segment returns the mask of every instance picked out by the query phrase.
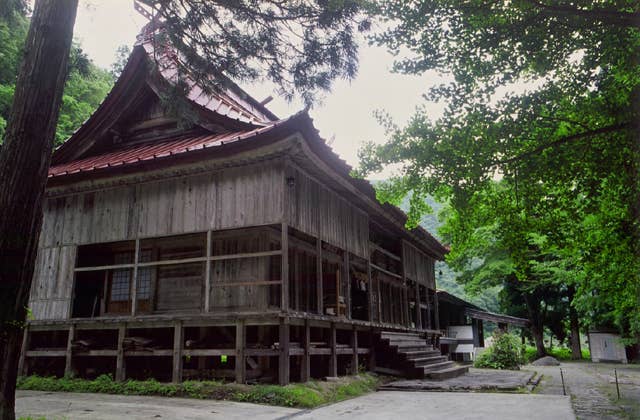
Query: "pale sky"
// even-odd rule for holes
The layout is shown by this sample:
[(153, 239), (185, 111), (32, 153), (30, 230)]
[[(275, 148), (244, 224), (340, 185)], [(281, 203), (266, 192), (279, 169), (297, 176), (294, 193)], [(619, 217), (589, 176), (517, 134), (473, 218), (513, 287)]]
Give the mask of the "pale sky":
[[(394, 58), (383, 49), (363, 45), (361, 49), (359, 74), (356, 79), (349, 82), (340, 80), (335, 83), (331, 91), (310, 112), (321, 136), (327, 140), (333, 139), (332, 148), (352, 166), (357, 166), (357, 150), (363, 142), (369, 140), (380, 142), (384, 141), (384, 131), (373, 116), (374, 110), (383, 110), (389, 113), (396, 122), (402, 125), (414, 112), (417, 105), (424, 106), (434, 120), (441, 115), (443, 105), (427, 104), (422, 97), (429, 86), (443, 81), (433, 73), (420, 77), (394, 74), (389, 72)], [(133, 9), (133, 0), (81, 0), (77, 15), (74, 36), (88, 55), (97, 65), (108, 69), (115, 58), (116, 49), (121, 45), (132, 47), (137, 33), (147, 21)], [(274, 93), (272, 86), (264, 85), (241, 86), (259, 101), (273, 94), (274, 100), (267, 105), (280, 118), (287, 117), (303, 108), (300, 102), (288, 104)], [(377, 176), (388, 176), (387, 172)]]

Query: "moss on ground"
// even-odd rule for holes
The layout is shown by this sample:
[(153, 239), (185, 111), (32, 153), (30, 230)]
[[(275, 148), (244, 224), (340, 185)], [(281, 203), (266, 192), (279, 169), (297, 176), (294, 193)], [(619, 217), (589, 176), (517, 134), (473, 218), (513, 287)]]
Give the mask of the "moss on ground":
[(314, 381), (292, 384), (286, 386), (268, 385), (248, 385), (215, 381), (187, 381), (178, 384), (162, 383), (152, 379), (142, 381), (132, 380), (117, 382), (109, 375), (102, 375), (93, 380), (34, 376), (20, 377), (17, 385), (18, 389), (59, 392), (80, 392), (131, 395), (149, 395), (171, 397), (183, 397), (203, 399), (228, 400), (300, 408), (312, 408), (365, 394), (374, 391), (382, 381), (381, 377), (367, 372), (356, 376), (342, 377), (335, 381), (328, 382)]

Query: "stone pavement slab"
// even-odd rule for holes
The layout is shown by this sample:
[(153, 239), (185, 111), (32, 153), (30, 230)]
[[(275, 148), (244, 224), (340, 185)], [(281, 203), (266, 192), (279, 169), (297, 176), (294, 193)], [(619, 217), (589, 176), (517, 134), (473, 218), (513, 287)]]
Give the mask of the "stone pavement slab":
[(131, 396), (100, 394), (68, 393), (60, 393), (32, 391), (18, 391), (16, 397), (16, 413), (18, 417), (27, 416), (34, 418), (44, 417), (48, 420), (65, 420), (88, 419), (115, 420), (136, 420), (147, 419), (170, 420), (177, 419), (194, 420), (215, 419), (262, 420), (273, 419), (294, 414), (301, 410), (296, 409), (226, 401), (204, 400), (142, 396)]
[(556, 420), (576, 420), (571, 407), (569, 397), (546, 395), (486, 393), (415, 392), (382, 391), (287, 417), (285, 419), (298, 420), (318, 419), (327, 420), (331, 419), (396, 420), (439, 420), (443, 419), (460, 420), (518, 420), (533, 419)]
[(470, 368), (469, 372), (458, 377), (441, 380), (418, 379), (414, 380), (402, 380), (389, 383), (384, 385), (381, 390), (425, 391), (516, 391), (524, 388), (536, 372), (524, 371), (483, 369)]

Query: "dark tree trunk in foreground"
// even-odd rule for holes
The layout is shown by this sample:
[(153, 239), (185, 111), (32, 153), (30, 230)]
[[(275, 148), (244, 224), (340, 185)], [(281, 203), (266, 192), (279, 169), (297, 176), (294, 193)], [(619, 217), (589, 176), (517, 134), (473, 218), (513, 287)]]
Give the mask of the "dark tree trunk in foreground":
[(571, 358), (574, 360), (580, 360), (582, 356), (580, 340), (580, 330), (578, 313), (571, 303), (573, 300), (575, 293), (575, 286), (569, 286), (568, 291), (568, 295), (570, 304), (569, 308), (570, 328), (570, 334)]
[(52, 150), (54, 136), (67, 70), (67, 65), (77, 8), (77, 0), (37, 0), (35, 6), (25, 46), (25, 53), (16, 86), (14, 100), (0, 156), (0, 371), (0, 420), (14, 419), (15, 387), (22, 335), (31, 284), (42, 217), (42, 202)]

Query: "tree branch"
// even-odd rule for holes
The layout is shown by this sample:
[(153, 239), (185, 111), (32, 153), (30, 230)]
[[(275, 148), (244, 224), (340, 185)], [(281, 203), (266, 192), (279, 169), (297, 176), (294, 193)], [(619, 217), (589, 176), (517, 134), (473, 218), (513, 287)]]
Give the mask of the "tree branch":
[(525, 0), (529, 3), (539, 8), (543, 9), (543, 13), (551, 15), (559, 15), (569, 17), (577, 16), (586, 19), (601, 22), (610, 25), (625, 27), (640, 27), (640, 13), (636, 12), (628, 12), (604, 8), (581, 9), (574, 6), (566, 5), (549, 5), (536, 0)]
[(603, 127), (596, 129), (584, 132), (561, 138), (550, 143), (541, 145), (529, 151), (517, 155), (513, 157), (495, 162), (495, 165), (502, 165), (511, 163), (539, 153), (546, 149), (554, 147), (573, 141), (579, 140), (585, 138), (614, 132), (632, 128), (634, 124), (627, 122)]

